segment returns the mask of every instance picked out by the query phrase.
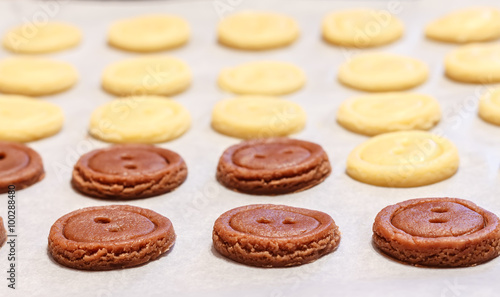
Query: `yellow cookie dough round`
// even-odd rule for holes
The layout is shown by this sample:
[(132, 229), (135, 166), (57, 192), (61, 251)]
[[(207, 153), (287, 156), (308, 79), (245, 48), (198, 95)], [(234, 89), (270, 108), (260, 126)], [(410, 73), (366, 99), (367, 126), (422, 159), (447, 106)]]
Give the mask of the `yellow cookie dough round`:
[(151, 52), (165, 50), (181, 46), (189, 40), (190, 30), (188, 23), (183, 19), (179, 17), (171, 15), (145, 15), (118, 21), (111, 25), (108, 34), (108, 41), (110, 45), (124, 50), (138, 52)]
[(458, 43), (479, 42), (492, 40), (500, 38), (500, 10), (489, 7), (476, 7), (456, 11), (442, 17), (428, 24), (425, 29), (425, 33), (427, 37), (435, 40), (453, 43)]
[(500, 88), (497, 88), (492, 91), (486, 92), (481, 98), (479, 102), (479, 110), (478, 112), (480, 117), (485, 121), (500, 126)]
[(11, 95), (0, 96), (0, 140), (8, 141), (25, 142), (33, 141), (54, 135), (61, 130), (64, 120), (63, 112), (61, 108), (54, 104), (25, 96)]
[(461, 46), (448, 54), (445, 59), (445, 71), (447, 76), (452, 79), (457, 81), (469, 83), (493, 83), (500, 82), (500, 44), (471, 44), (469, 45)]
[(220, 43), (230, 47), (248, 50), (262, 50), (286, 46), (295, 41), (299, 35), (299, 28), (297, 23), (291, 18), (285, 15), (276, 13), (247, 11), (231, 15), (223, 19), (218, 26), (218, 39)]
[(353, 150), (348, 157), (346, 171), (349, 176), (361, 182), (374, 185), (388, 187), (413, 187), (427, 185), (444, 180), (455, 174), (458, 169), (459, 163), (458, 151), (452, 142), (439, 136), (423, 131), (400, 131), (383, 134), (373, 137)]
[(384, 133), (405, 130), (428, 130), (435, 126), (439, 121), (441, 117), (441, 112), (439, 104), (435, 99), (429, 96), (415, 93), (395, 93), (383, 93), (366, 95), (349, 99), (343, 102), (337, 112), (337, 120), (340, 125), (347, 129), (356, 133), (372, 136)]
[(224, 69), (219, 76), (218, 81), (219, 86), (223, 89), (237, 94), (260, 95), (281, 95), (291, 93), (301, 88), (305, 84), (306, 78), (302, 70), (296, 66), (290, 63), (274, 61), (263, 61), (259, 62), (252, 62), (243, 64), (233, 68)]
[(404, 25), (397, 17), (385, 11), (368, 9), (356, 9), (354, 10), (337, 11), (329, 14), (324, 18), (322, 25), (322, 30), (323, 38), (328, 42), (336, 45), (348, 47), (363, 48), (379, 46), (391, 43), (399, 39), (404, 34)]
[(340, 67), (338, 75), (338, 80), (345, 85), (357, 89), (376, 92), (385, 91), (396, 91), (409, 89), (417, 86), (423, 83), (427, 80), (429, 71), (426, 64), (418, 60), (408, 57), (391, 54), (379, 53), (368, 53), (359, 55), (351, 59)]
[(18, 53), (29, 54), (35, 54), (55, 52), (63, 50), (77, 46), (80, 42), (82, 37), (81, 31), (76, 27), (66, 23), (54, 22), (50, 22), (45, 24), (35, 25), (31, 23), (27, 23), (18, 27), (14, 28), (7, 32), (3, 39), (3, 46), (10, 51)]
[(304, 128), (306, 121), (306, 115), (303, 109), (295, 103), (274, 97), (266, 96), (252, 96), (248, 95), (220, 101), (215, 105), (212, 115), (212, 127), (217, 131), (223, 134), (243, 139), (260, 138), (280, 136), (286, 136), (298, 132)]
[(182, 61), (176, 58), (167, 56), (143, 56), (145, 57), (134, 58), (122, 61), (109, 65), (104, 71), (102, 78), (102, 87), (108, 92), (119, 96), (140, 95), (160, 95), (165, 96), (177, 94), (187, 89), (191, 82), (191, 73), (189, 67)]
[(93, 137), (107, 142), (118, 143), (158, 143), (168, 141), (177, 138), (188, 130), (191, 122), (191, 118), (188, 110), (179, 103), (164, 97), (154, 96), (139, 96), (133, 97), (117, 99), (110, 102), (99, 107), (93, 112), (91, 116), (89, 132)]
[(37, 58), (29, 57), (19, 57), (15, 58), (8, 58), (0, 61), (0, 92), (10, 94), (16, 94), (34, 96), (50, 95), (64, 91), (72, 87), (78, 81), (78, 74), (75, 68), (68, 63)]

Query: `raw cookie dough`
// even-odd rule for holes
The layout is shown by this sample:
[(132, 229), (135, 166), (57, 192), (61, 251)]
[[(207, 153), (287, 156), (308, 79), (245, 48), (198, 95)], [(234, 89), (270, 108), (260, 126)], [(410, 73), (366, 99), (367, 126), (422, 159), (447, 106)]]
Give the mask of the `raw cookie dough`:
[(423, 83), (427, 80), (429, 71), (426, 64), (418, 60), (409, 57), (383, 53), (368, 53), (356, 56), (349, 60), (340, 67), (338, 75), (338, 80), (345, 85), (360, 90), (377, 92), (386, 91), (396, 91), (409, 89), (417, 86)]
[(151, 210), (127, 205), (111, 205), (109, 206), (89, 207), (74, 211), (63, 216), (52, 225), (48, 239), (48, 250), (55, 261), (62, 265), (72, 268), (83, 270), (110, 270), (136, 266), (154, 260), (167, 252), (175, 242), (176, 236), (171, 221), (167, 218)]
[(185, 90), (190, 86), (191, 80), (191, 73), (189, 67), (182, 61), (176, 58), (167, 56), (143, 56), (122, 61), (109, 65), (104, 71), (102, 78), (102, 87), (109, 93), (120, 96), (159, 95), (166, 96), (176, 94)]
[(405, 130), (428, 130), (435, 126), (439, 121), (441, 117), (441, 110), (438, 102), (432, 97), (425, 95), (413, 93), (380, 93), (351, 98), (343, 102), (337, 112), (337, 120), (340, 125), (347, 129), (356, 133), (372, 136), (384, 133)]
[(302, 88), (305, 83), (306, 79), (305, 75), (301, 69), (291, 63), (274, 61), (262, 61), (246, 63), (233, 68), (224, 69), (219, 76), (218, 83), (221, 88), (227, 91), (239, 94), (248, 95), (282, 95), (294, 92)]
[(156, 196), (172, 191), (183, 183), (187, 176), (187, 167), (181, 156), (172, 151), (151, 145), (137, 144), (116, 145), (108, 148), (94, 150), (82, 156), (75, 165), (72, 176), (72, 185), (81, 192), (90, 196), (108, 199), (132, 199)]
[(177, 138), (188, 130), (191, 122), (191, 118), (188, 110), (179, 103), (164, 97), (154, 96), (140, 96), (136, 97), (123, 98), (114, 100), (99, 107), (93, 112), (91, 116), (89, 133), (94, 137), (104, 141), (116, 143), (156, 143), (168, 141)]
[(341, 46), (360, 48), (374, 47), (391, 43), (399, 39), (404, 34), (404, 25), (398, 18), (384, 10), (360, 9), (351, 10), (336, 11), (329, 14), (323, 19), (322, 28), (323, 38), (330, 43)]
[(219, 161), (216, 177), (221, 184), (233, 190), (250, 194), (263, 195), (274, 195), (298, 192), (316, 186), (325, 180), (331, 172), (331, 167), (326, 153), (320, 145), (310, 142), (286, 138), (270, 138), (245, 141), (239, 144), (231, 146), (224, 152)]
[(480, 117), (487, 122), (500, 126), (500, 88), (497, 88), (491, 91), (487, 91), (481, 98), (479, 102), (479, 113), (478, 111)]
[(10, 51), (25, 54), (36, 54), (56, 52), (77, 46), (80, 42), (82, 37), (81, 32), (77, 27), (66, 23), (54, 22), (48, 22), (50, 23), (36, 25), (29, 23), (19, 26), (7, 32), (2, 41), (4, 47)]
[(457, 48), (448, 54), (445, 59), (445, 70), (448, 77), (459, 82), (472, 83), (495, 83), (500, 82), (500, 44), (471, 44), (463, 46)]
[(300, 106), (295, 103), (274, 97), (262, 96), (242, 96), (234, 98), (222, 100), (217, 103), (214, 108), (212, 114), (212, 127), (217, 131), (226, 135), (245, 139), (256, 138), (263, 138), (279, 136), (286, 136), (300, 131), (304, 128), (306, 121), (306, 116), (305, 112)]
[(44, 178), (45, 174), (41, 157), (38, 153), (21, 143), (0, 141), (0, 193), (6, 193), (11, 190), (10, 185), (14, 186), (13, 190), (17, 191), (28, 187), (40, 181)]
[(361, 182), (374, 185), (388, 187), (413, 187), (427, 185), (444, 180), (454, 175), (458, 169), (459, 163), (458, 151), (452, 142), (446, 139), (425, 131), (401, 131), (383, 134), (373, 137), (353, 150), (348, 157), (346, 171), (349, 176)]
[(325, 255), (334, 251), (340, 243), (340, 232), (336, 224), (328, 214), (318, 211), (281, 205), (263, 204), (256, 204), (236, 208), (228, 211), (220, 216), (215, 222), (212, 236), (214, 248), (222, 255), (237, 262), (248, 265), (263, 267), (285, 267), (301, 265), (314, 261)]
[(54, 104), (36, 99), (23, 96), (10, 95), (0, 96), (0, 140), (23, 142), (27, 142), (36, 140), (51, 136), (60, 131), (63, 125), (64, 117), (62, 109)]
[(0, 61), (0, 92), (2, 93), (35, 96), (50, 95), (64, 91), (72, 87), (78, 81), (78, 74), (75, 68), (69, 63), (31, 57), (16, 57), (12, 58), (7, 58)]
[(2, 217), (0, 217), (0, 249), (6, 241), (7, 239), (7, 233), (5, 227), (4, 228)]
[(476, 265), (490, 260), (498, 256), (500, 252), (500, 228), (498, 216), (466, 200), (454, 198), (422, 198), (409, 200), (386, 207), (376, 216), (373, 228), (373, 243), (383, 252), (396, 259), (409, 264), (436, 267), (459, 267)]
[(217, 32), (219, 42), (224, 45), (235, 48), (247, 50), (262, 50), (286, 46), (294, 42), (300, 34), (298, 24), (290, 17), (277, 13), (248, 11), (234, 14), (224, 18), (219, 24)]
[(189, 24), (183, 19), (173, 15), (159, 15), (147, 15), (126, 19), (120, 20), (112, 24), (108, 33), (108, 41), (110, 45), (124, 50), (138, 52), (151, 52), (165, 50), (181, 46), (188, 41), (190, 33)]
[(488, 7), (474, 7), (455, 11), (444, 16), (428, 24), (425, 29), (425, 33), (427, 37), (436, 40), (445, 42), (458, 43), (479, 42), (488, 41), (500, 38), (500, 10)]

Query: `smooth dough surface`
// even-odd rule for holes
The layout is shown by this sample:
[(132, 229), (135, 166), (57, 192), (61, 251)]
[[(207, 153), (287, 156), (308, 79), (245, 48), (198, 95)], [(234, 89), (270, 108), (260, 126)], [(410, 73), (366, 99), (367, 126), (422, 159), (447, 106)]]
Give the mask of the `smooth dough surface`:
[(457, 81), (469, 83), (493, 83), (500, 82), (500, 44), (471, 44), (459, 47), (448, 54), (445, 59), (445, 71), (447, 76), (452, 79)]
[(347, 129), (356, 133), (372, 136), (384, 133), (405, 130), (428, 130), (435, 126), (439, 121), (441, 117), (441, 110), (439, 104), (433, 97), (416, 93), (392, 92), (366, 95), (352, 98), (343, 102), (339, 108), (337, 114), (337, 120), (340, 125)]
[(500, 88), (497, 88), (491, 91), (487, 91), (480, 99), (479, 104), (479, 110), (478, 112), (480, 117), (487, 122), (500, 126)]
[(136, 96), (138, 97), (123, 98), (114, 100), (97, 108), (91, 115), (89, 133), (94, 137), (107, 142), (118, 143), (158, 143), (168, 141), (177, 138), (188, 130), (191, 122), (191, 118), (187, 109), (177, 102), (164, 97), (154, 96)]
[(55, 61), (45, 59), (29, 57), (16, 57), (14, 58), (8, 58), (0, 61), (0, 92), (8, 94), (15, 94), (33, 96), (49, 95), (61, 92), (70, 88), (78, 81), (78, 74), (75, 68), (71, 65), (65, 62)]
[(361, 182), (374, 185), (388, 187), (413, 187), (427, 185), (447, 179), (457, 172), (459, 164), (459, 156), (455, 145), (448, 140), (428, 132), (412, 130), (387, 133), (373, 137), (353, 150), (348, 157), (346, 171), (349, 176)]
[(428, 24), (425, 29), (425, 33), (427, 37), (435, 40), (453, 43), (458, 43), (479, 42), (492, 40), (500, 38), (500, 10), (488, 7), (476, 7), (456, 11), (446, 15)]
[(224, 69), (220, 74), (218, 80), (219, 86), (223, 89), (234, 93), (248, 95), (281, 95), (291, 93), (301, 88), (305, 84), (306, 78), (304, 72), (299, 68), (291, 63), (274, 61), (261, 61), (242, 64), (233, 68)]
[(408, 57), (391, 54), (379, 53), (368, 53), (359, 55), (349, 60), (340, 67), (338, 75), (338, 80), (345, 85), (357, 89), (376, 92), (387, 91), (396, 91), (409, 89), (417, 86), (423, 83), (427, 80), (429, 70), (426, 64), (418, 60)]
[(391, 43), (399, 39), (404, 34), (404, 25), (398, 18), (386, 11), (367, 9), (356, 9), (354, 10), (337, 11), (329, 14), (324, 18), (322, 25), (322, 30), (323, 38), (330, 43), (341, 46), (360, 48), (372, 47), (379, 46)]
[(145, 57), (134, 58), (122, 61), (109, 65), (104, 71), (102, 78), (102, 86), (108, 92), (120, 96), (156, 95), (167, 96), (179, 93), (187, 89), (191, 82), (191, 73), (189, 67), (182, 61), (176, 58), (167, 56), (143, 56)]
[(29, 54), (37, 54), (55, 52), (71, 48), (76, 46), (80, 43), (82, 36), (81, 31), (76, 27), (66, 23), (50, 22), (46, 24), (34, 25), (31, 22), (14, 28), (7, 32), (3, 39), (3, 46), (10, 51), (18, 53)]
[(171, 15), (145, 15), (118, 21), (111, 25), (108, 34), (108, 41), (110, 45), (124, 50), (138, 52), (151, 52), (165, 50), (181, 46), (189, 40), (190, 30), (188, 23), (183, 19), (179, 17)]
[(44, 138), (55, 134), (61, 130), (64, 120), (63, 112), (61, 108), (54, 104), (25, 96), (11, 95), (0, 96), (0, 140), (22, 142), (28, 142)]
[(218, 39), (220, 43), (230, 47), (248, 50), (262, 50), (286, 46), (294, 42), (300, 34), (298, 25), (295, 20), (285, 15), (275, 13), (247, 11), (231, 15), (223, 19), (218, 26)]
[(306, 116), (305, 112), (300, 106), (295, 103), (274, 97), (266, 96), (252, 96), (248, 95), (219, 101), (214, 107), (212, 115), (212, 127), (217, 131), (223, 134), (243, 139), (272, 137), (279, 136), (286, 136), (298, 132), (304, 128), (306, 121)]

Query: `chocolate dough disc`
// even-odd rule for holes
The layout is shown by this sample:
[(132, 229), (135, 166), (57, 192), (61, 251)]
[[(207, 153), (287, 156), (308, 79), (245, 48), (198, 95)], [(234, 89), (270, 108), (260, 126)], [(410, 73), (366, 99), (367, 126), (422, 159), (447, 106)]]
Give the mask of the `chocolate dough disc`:
[(340, 242), (340, 232), (334, 221), (328, 214), (318, 211), (281, 205), (263, 204), (245, 206), (233, 209), (221, 215), (215, 222), (213, 232), (213, 243), (216, 250), (224, 256), (235, 261), (248, 265), (264, 267), (282, 267), (299, 265), (311, 262), (335, 250)]
[(327, 155), (320, 145), (310, 142), (286, 138), (271, 138), (246, 141), (230, 147), (224, 152), (219, 161), (216, 177), (219, 182), (226, 187), (233, 190), (250, 194), (265, 195), (276, 195), (301, 191), (312, 187), (322, 182), (331, 173), (331, 167)]
[(42, 160), (39, 154), (30, 148), (20, 143), (0, 141), (0, 193), (6, 193), (9, 189), (9, 185), (14, 185), (16, 191), (30, 186), (43, 179), (45, 175)]
[(7, 237), (7, 233), (3, 224), (3, 221), (1, 216), (0, 219), (0, 246), (1, 248), (6, 241)]
[(454, 198), (423, 198), (408, 200), (385, 208), (376, 216), (373, 228), (373, 243), (383, 252), (403, 262), (415, 265), (442, 267), (449, 267), (472, 266), (488, 261), (498, 256), (500, 252), (500, 229), (498, 216), (479, 207), (470, 201)]
[(108, 270), (136, 266), (157, 258), (162, 254), (169, 250), (174, 243), (176, 236), (171, 221), (167, 218), (151, 210), (127, 205), (114, 205), (108, 206), (84, 208), (70, 213), (57, 220), (51, 228), (48, 240), (48, 249), (54, 260), (60, 264), (69, 267), (84, 270)]
[(175, 152), (151, 145), (135, 144), (114, 145), (108, 148), (95, 150), (83, 155), (74, 166), (72, 184), (79, 191), (90, 196), (111, 199), (127, 199), (144, 198), (159, 195), (173, 190), (185, 181), (187, 174), (187, 167), (183, 159)]

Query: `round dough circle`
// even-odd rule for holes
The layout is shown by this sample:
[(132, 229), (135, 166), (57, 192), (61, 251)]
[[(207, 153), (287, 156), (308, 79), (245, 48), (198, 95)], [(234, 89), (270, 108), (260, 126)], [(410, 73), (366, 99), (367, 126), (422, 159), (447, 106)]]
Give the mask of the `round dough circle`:
[(304, 128), (306, 121), (306, 116), (305, 112), (300, 106), (295, 103), (274, 97), (262, 96), (242, 96), (231, 99), (226, 99), (218, 102), (213, 109), (212, 118), (212, 127), (217, 131), (226, 135), (245, 139), (256, 138), (263, 138), (279, 136), (286, 136), (298, 132)]
[(500, 126), (500, 88), (497, 88), (492, 91), (488, 91), (482, 96), (479, 102), (479, 109), (478, 113), (481, 118), (485, 121)]
[(262, 61), (246, 63), (233, 68), (224, 69), (219, 76), (218, 83), (222, 89), (239, 94), (256, 95), (281, 95), (291, 93), (300, 89), (305, 84), (306, 78), (302, 70), (296, 66), (290, 63), (273, 61)]
[(52, 22), (45, 24), (35, 25), (31, 23), (27, 23), (12, 29), (6, 33), (3, 39), (3, 46), (10, 51), (18, 53), (29, 54), (35, 54), (55, 52), (63, 50), (77, 46), (80, 42), (82, 37), (81, 31), (76, 27), (67, 23)]
[(263, 12), (243, 12), (231, 15), (223, 19), (218, 26), (218, 39), (220, 43), (230, 47), (248, 50), (262, 50), (286, 46), (294, 42), (300, 34), (298, 24), (291, 18), (285, 15), (275, 13)]
[(8, 94), (15, 94), (33, 96), (38, 96), (54, 94), (64, 91), (72, 87), (78, 81), (78, 74), (75, 68), (68, 63), (43, 59), (27, 57), (18, 57), (16, 58), (8, 58), (0, 61), (0, 92)]
[(109, 65), (104, 71), (102, 78), (102, 86), (108, 92), (119, 96), (158, 95), (165, 96), (177, 94), (187, 89), (191, 82), (191, 73), (189, 67), (182, 61), (174, 57), (162, 56), (146, 56), (144, 57), (134, 58), (122, 61)]
[(402, 131), (387, 133), (373, 137), (353, 150), (348, 157), (346, 171), (349, 176), (361, 182), (374, 185), (388, 187), (413, 187), (427, 185), (447, 179), (457, 172), (459, 164), (459, 158), (457, 148), (448, 140), (425, 131)]
[(378, 11), (370, 9), (356, 9), (354, 10), (337, 11), (329, 14), (324, 18), (322, 25), (322, 30), (323, 38), (330, 43), (341, 46), (360, 48), (374, 47), (391, 43), (401, 38), (404, 32), (404, 25), (398, 18), (383, 10)]
[(493, 83), (500, 82), (500, 44), (472, 44), (459, 47), (448, 54), (445, 60), (445, 67), (446, 75), (450, 78), (457, 81), (469, 83)]
[(427, 79), (429, 71), (427, 65), (420, 61), (409, 57), (382, 53), (370, 53), (368, 54), (362, 54), (351, 59), (340, 67), (338, 75), (338, 80), (345, 85), (357, 89), (376, 92), (385, 91), (396, 91), (410, 89), (424, 83)]
[(0, 140), (14, 141), (19, 142), (28, 142), (44, 138), (55, 134), (61, 130), (64, 120), (64, 115), (62, 109), (56, 105), (51, 103), (23, 96), (11, 95), (9, 96), (0, 96)]
[(428, 38), (440, 41), (454, 43), (463, 43), (488, 41), (500, 38), (500, 10), (494, 8), (484, 7), (475, 7), (456, 11), (442, 17), (428, 24), (425, 29), (425, 33)]
[(183, 19), (179, 17), (171, 15), (146, 15), (118, 21), (111, 25), (108, 34), (108, 41), (110, 45), (124, 50), (138, 52), (151, 52), (165, 50), (181, 46), (189, 41), (190, 29), (188, 23)]
[(439, 104), (434, 98), (426, 95), (411, 93), (398, 93), (389, 93), (373, 94), (356, 97), (344, 101), (339, 108), (337, 114), (337, 120), (340, 125), (347, 129), (356, 133), (372, 136), (384, 133), (405, 130), (428, 130), (435, 126), (439, 121), (441, 117), (441, 112)]
[(191, 118), (187, 109), (180, 104), (167, 98), (156, 96), (140, 96), (114, 100), (97, 108), (91, 116), (89, 133), (94, 137), (107, 142), (118, 143), (158, 143), (168, 141), (177, 138), (188, 130), (191, 122)]

